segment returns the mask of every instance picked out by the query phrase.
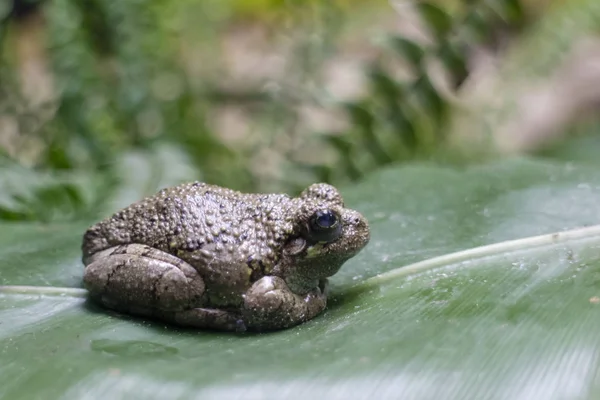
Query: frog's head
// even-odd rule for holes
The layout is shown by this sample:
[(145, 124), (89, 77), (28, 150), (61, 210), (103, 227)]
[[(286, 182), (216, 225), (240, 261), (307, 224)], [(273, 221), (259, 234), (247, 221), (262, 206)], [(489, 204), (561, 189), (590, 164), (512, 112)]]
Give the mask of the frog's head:
[(314, 282), (334, 275), (348, 259), (354, 256), (369, 242), (370, 234), (367, 220), (358, 212), (344, 207), (343, 200), (337, 189), (329, 184), (312, 184), (306, 189), (294, 200), (293, 215), (294, 234), (289, 237), (284, 245), (278, 267), (281, 274), (293, 291), (302, 292), (314, 286)]

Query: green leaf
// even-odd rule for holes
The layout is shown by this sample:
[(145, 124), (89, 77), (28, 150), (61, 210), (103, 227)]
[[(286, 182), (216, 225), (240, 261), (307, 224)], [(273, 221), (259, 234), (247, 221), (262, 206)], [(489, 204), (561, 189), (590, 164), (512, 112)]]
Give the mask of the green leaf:
[[(0, 20), (2, 24), (6, 24), (9, 17), (12, 11), (12, 4), (9, 2), (3, 2), (1, 3), (0, 4)], [(1, 29), (4, 27), (0, 28)]]
[(362, 172), (360, 170), (355, 164), (352, 144), (345, 135), (327, 134), (322, 137), (323, 139), (334, 148), (335, 148), (340, 157), (340, 162), (344, 171), (345, 175), (351, 179), (356, 180), (362, 176)]
[(468, 13), (465, 17), (461, 24), (464, 31), (471, 36), (464, 39), (466, 40), (471, 40), (479, 42), (485, 41), (488, 36), (491, 30), (486, 17), (481, 9), (475, 8)]
[(426, 115), (428, 116), (434, 121), (438, 123), (444, 118), (444, 115), (447, 105), (427, 74), (424, 74), (411, 84), (411, 89), (420, 104), (424, 109)]
[(513, 23), (517, 25), (521, 25), (525, 22), (526, 18), (525, 10), (523, 8), (522, 0), (505, 0), (499, 4), (498, 8), (498, 12), (505, 21), (509, 23)]
[(393, 48), (406, 60), (411, 64), (413, 68), (417, 71), (421, 70), (424, 56), (425, 56), (425, 50), (423, 46), (413, 41), (400, 36), (394, 36), (390, 38), (390, 43)]
[(370, 72), (370, 77), (373, 87), (374, 101), (379, 101), (384, 109), (384, 122), (388, 122), (391, 127), (396, 134), (401, 137), (406, 147), (412, 150), (416, 148), (418, 144), (417, 138), (414, 127), (404, 108), (406, 107), (407, 100), (406, 99), (407, 95), (402, 84), (397, 83), (380, 66), (374, 66)]
[(0, 193), (0, 220), (11, 220), (49, 221), (77, 219), (89, 211), (93, 201), (93, 192), (99, 190), (103, 183), (94, 177), (86, 175), (73, 173), (68, 174), (64, 173), (35, 172), (8, 162), (0, 163), (0, 185), (3, 189)]
[(177, 329), (163, 324), (108, 312), (86, 302), (78, 288), (82, 272), (79, 245), (86, 221), (53, 224), (15, 223), (0, 226), (0, 284), (9, 285), (0, 290), (0, 398), (14, 399), (37, 398), (306, 398), (364, 398), (369, 397), (466, 399), (470, 398), (598, 399), (600, 388), (597, 384), (600, 317), (600, 227), (579, 228), (599, 222), (600, 174), (595, 166), (527, 159), (519, 159), (461, 169), (419, 163), (386, 169), (343, 191), (346, 204), (365, 213), (372, 227), (372, 242), (334, 277), (329, 309), (322, 315), (299, 327), (268, 334), (230, 334)]
[(375, 132), (376, 128), (376, 120), (370, 108), (370, 104), (363, 102), (361, 103), (349, 103), (345, 106), (351, 118), (359, 133), (360, 138), (365, 150), (371, 155), (378, 165), (383, 165), (392, 161), (392, 159), (385, 148), (380, 142)]
[(443, 40), (439, 45), (438, 52), (438, 57), (449, 73), (453, 87), (457, 88), (465, 81), (469, 73), (467, 66), (467, 57), (466, 52), (460, 50), (458, 46), (447, 40)]
[(419, 2), (417, 5), (417, 10), (422, 18), (438, 39), (443, 38), (450, 33), (453, 23), (452, 18), (448, 13), (438, 6), (428, 2)]

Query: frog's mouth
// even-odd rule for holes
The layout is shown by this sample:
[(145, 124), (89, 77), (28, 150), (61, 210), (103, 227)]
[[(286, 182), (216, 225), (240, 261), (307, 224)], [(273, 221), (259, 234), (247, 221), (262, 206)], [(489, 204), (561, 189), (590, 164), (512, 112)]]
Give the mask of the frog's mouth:
[(354, 240), (348, 241), (341, 238), (328, 242), (324, 241), (319, 241), (313, 240), (300, 236), (295, 237), (289, 240), (284, 247), (286, 255), (310, 259), (318, 258), (325, 256), (329, 253), (336, 253), (341, 252), (349, 258), (355, 255), (367, 244), (369, 237), (365, 238), (363, 234), (360, 240)]

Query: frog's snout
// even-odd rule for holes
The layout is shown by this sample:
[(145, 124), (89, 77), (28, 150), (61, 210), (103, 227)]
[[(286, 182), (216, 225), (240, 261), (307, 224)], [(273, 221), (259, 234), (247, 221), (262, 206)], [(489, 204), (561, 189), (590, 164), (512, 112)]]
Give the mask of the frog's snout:
[(367, 219), (357, 211), (353, 210), (347, 210), (344, 214), (344, 231), (343, 235), (348, 241), (349, 247), (353, 249), (357, 252), (365, 246), (370, 241), (370, 230)]

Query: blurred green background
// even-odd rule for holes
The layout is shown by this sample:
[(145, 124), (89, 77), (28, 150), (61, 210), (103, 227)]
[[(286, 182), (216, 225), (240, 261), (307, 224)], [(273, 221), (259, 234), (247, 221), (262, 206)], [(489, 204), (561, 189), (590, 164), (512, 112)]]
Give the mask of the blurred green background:
[[(565, 147), (564, 138), (596, 132), (597, 94), (585, 89), (600, 81), (600, 72), (582, 68), (596, 60), (600, 15), (595, 1), (508, 0), (493, 1), (235, 0), (0, 0), (0, 164), (6, 199), (0, 202), (0, 216), (9, 219), (39, 219), (49, 201), (87, 207), (80, 186), (68, 186), (72, 178), (95, 181), (109, 188), (125, 174), (117, 160), (124, 154), (162, 151), (168, 169), (183, 165), (194, 168), (198, 179), (247, 191), (286, 191), (292, 193), (317, 180), (341, 184), (359, 180), (367, 173), (390, 164), (425, 159), (454, 163), (485, 160), (520, 153), (550, 154)], [(36, 189), (37, 200), (23, 197), (5, 183), (14, 171), (44, 181), (51, 175), (55, 186)]]

